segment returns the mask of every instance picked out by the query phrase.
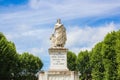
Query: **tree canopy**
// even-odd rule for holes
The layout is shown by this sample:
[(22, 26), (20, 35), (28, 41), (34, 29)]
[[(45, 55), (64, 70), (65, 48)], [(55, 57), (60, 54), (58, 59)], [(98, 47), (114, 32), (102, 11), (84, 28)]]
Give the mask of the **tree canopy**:
[(118, 31), (114, 31), (110, 33), (109, 33), (105, 36), (104, 40), (96, 44), (94, 48), (90, 51), (89, 52), (87, 51), (82, 51), (78, 54), (77, 63), (78, 68), (77, 66), (78, 71), (81, 73), (80, 79), (83, 80), (120, 80), (120, 30)]
[(40, 58), (37, 57), (33, 55), (28, 53), (29, 52), (26, 52), (22, 54), (18, 54), (16, 50), (15, 44), (7, 40), (5, 36), (1, 33), (0, 34), (0, 80), (12, 80), (10, 79), (17, 80), (38, 80), (36, 79), (35, 78), (35, 74), (42, 68), (43, 64)]
[(72, 71), (76, 71), (77, 67), (76, 69), (76, 64), (77, 56), (75, 55), (76, 54), (70, 51), (68, 51), (67, 56), (67, 65), (68, 69)]

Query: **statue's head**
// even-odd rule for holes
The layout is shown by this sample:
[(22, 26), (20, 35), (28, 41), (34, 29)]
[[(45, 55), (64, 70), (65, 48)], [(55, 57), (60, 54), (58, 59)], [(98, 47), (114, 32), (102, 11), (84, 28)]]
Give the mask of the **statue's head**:
[(61, 24), (61, 19), (57, 19), (57, 23)]

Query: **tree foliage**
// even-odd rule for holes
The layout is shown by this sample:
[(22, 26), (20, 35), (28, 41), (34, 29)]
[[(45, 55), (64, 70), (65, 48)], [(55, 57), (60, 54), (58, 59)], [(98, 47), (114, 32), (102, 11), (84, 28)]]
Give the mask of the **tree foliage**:
[(117, 78), (117, 68), (116, 70), (117, 67), (116, 56), (117, 58), (116, 54), (117, 56), (116, 49), (116, 43), (117, 45), (116, 41), (117, 39), (116, 32), (114, 31), (108, 34), (107, 35), (105, 38), (103, 42), (102, 50), (103, 62), (105, 70), (104, 73), (104, 80), (116, 80)]
[(14, 43), (7, 41), (7, 40), (3, 34), (1, 32), (0, 35), (0, 79), (5, 80), (12, 78), (16, 71), (15, 70), (17, 66), (17, 63), (16, 63), (18, 55), (17, 57), (17, 55)]
[(76, 71), (76, 64), (77, 56), (75, 55), (76, 54), (70, 51), (68, 51), (67, 56), (67, 65), (68, 69), (72, 71)]
[(0, 35), (0, 80), (38, 80), (36, 79), (35, 79), (35, 75), (37, 72), (38, 71), (42, 68), (43, 64), (41, 60), (37, 57), (33, 56), (32, 54), (26, 53), (21, 54), (21, 55), (16, 52), (16, 48), (14, 44), (14, 43), (11, 42), (7, 40), (3, 34), (1, 32)]
[(103, 60), (101, 52), (102, 48), (102, 44), (104, 43), (101, 42), (96, 45), (95, 46), (92, 50), (90, 58), (90, 62), (92, 69), (91, 76), (92, 74), (92, 79), (95, 80), (102, 80), (104, 75), (104, 69)]
[(115, 49), (116, 47), (116, 54), (117, 52), (116, 57), (116, 61), (118, 65), (117, 66), (117, 80), (120, 80), (120, 29), (117, 33), (116, 31), (117, 36), (116, 45)]
[(91, 78), (91, 71), (90, 60), (89, 53), (86, 49), (86, 51), (82, 51), (78, 54), (77, 63), (77, 68), (81, 75), (80, 74), (80, 79), (83, 80), (87, 80)]
[[(95, 80), (120, 80), (120, 30), (118, 31), (114, 31), (110, 33), (107, 34), (102, 42), (100, 42), (97, 44), (95, 46), (90, 52), (86, 51), (82, 51), (78, 54), (77, 63), (78, 68), (77, 66), (78, 71), (81, 73), (80, 79), (83, 80), (92, 80), (90, 79)], [(87, 76), (91, 75), (90, 76), (90, 77)]]
[(42, 68), (43, 64), (39, 58), (34, 56), (33, 55), (28, 53), (29, 52), (24, 52), (23, 54), (19, 55), (19, 64), (20, 70), (18, 76), (20, 79), (29, 80), (35, 80), (36, 79), (35, 74)]

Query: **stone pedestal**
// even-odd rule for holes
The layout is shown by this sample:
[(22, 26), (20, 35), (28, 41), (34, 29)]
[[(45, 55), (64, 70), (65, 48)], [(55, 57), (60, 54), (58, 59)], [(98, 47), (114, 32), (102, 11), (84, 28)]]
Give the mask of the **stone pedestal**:
[(79, 80), (78, 73), (74, 71), (69, 71), (67, 67), (67, 55), (68, 49), (64, 48), (51, 48), (49, 49), (50, 61), (50, 67), (48, 71), (44, 72), (40, 72), (39, 75), (39, 80)]
[(48, 70), (53, 71), (62, 71), (60, 70), (65, 71), (67, 70), (68, 72), (67, 63), (67, 55), (68, 49), (64, 48), (50, 48), (49, 50), (50, 60), (51, 64), (50, 62), (50, 69)]

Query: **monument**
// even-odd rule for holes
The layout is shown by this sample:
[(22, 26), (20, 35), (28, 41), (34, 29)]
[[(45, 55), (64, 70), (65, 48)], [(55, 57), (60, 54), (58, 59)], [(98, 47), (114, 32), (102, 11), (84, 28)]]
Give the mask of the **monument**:
[(44, 71), (39, 73), (39, 80), (79, 80), (79, 77), (77, 72), (75, 71), (69, 71), (69, 69), (67, 67), (67, 55), (68, 49), (66, 48), (64, 48), (64, 46), (67, 40), (66, 31), (66, 30), (63, 24), (61, 24), (61, 20), (59, 19), (58, 19), (56, 24), (55, 25), (54, 29), (54, 33), (52, 34), (50, 38), (51, 42), (51, 46), (48, 51), (49, 51), (50, 59), (50, 66), (49, 70), (44, 72)]

